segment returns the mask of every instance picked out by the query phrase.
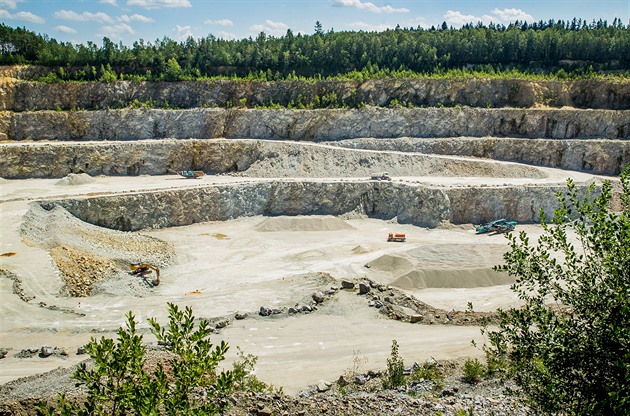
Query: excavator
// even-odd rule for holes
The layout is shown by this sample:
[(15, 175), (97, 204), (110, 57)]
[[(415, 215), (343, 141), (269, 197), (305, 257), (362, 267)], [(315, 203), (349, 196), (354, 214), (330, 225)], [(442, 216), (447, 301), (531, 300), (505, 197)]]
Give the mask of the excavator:
[[(133, 275), (140, 276), (146, 281), (154, 286), (158, 286), (160, 283), (160, 270), (159, 268), (148, 263), (132, 263), (130, 266), (132, 276)], [(156, 278), (152, 281), (148, 281), (147, 278), (151, 273), (155, 272)]]
[(168, 169), (169, 172), (177, 174), (185, 178), (190, 179), (198, 179), (204, 176), (205, 172), (201, 171), (187, 170), (181, 171), (177, 171), (172, 169)]

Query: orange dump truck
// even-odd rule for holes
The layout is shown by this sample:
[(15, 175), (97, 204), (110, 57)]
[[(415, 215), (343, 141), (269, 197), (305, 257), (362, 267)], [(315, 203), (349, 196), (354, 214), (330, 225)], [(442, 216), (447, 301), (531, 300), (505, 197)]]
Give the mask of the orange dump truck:
[(406, 235), (403, 233), (389, 233), (388, 236), (387, 241), (390, 242), (405, 242), (406, 240)]

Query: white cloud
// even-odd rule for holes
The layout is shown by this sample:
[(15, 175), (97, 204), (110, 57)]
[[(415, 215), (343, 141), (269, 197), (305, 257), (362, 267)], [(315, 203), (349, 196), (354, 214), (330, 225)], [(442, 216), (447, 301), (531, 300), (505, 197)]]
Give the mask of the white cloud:
[(396, 25), (386, 24), (371, 24), (358, 21), (360, 22), (354, 22), (347, 25), (350, 28), (354, 30), (359, 30), (371, 32), (380, 32), (384, 31), (388, 29), (393, 29)]
[(114, 21), (110, 16), (105, 13), (101, 12), (94, 13), (88, 12), (84, 12), (80, 14), (73, 11), (61, 10), (54, 13), (54, 17), (61, 19), (75, 21), (83, 22), (90, 21), (94, 21), (102, 23), (113, 23)]
[(520, 9), (505, 9), (501, 10), (496, 8), (491, 11), (492, 15), (485, 14), (480, 16), (469, 15), (465, 15), (458, 11), (448, 10), (444, 16), (446, 23), (451, 26), (458, 27), (465, 25), (463, 24), (471, 23), (475, 24), (480, 21), (486, 25), (492, 22), (506, 24), (513, 22), (516, 20), (523, 20), (532, 21), (536, 20), (532, 16)]
[(133, 6), (137, 6), (142, 7), (148, 9), (171, 8), (192, 7), (189, 0), (128, 0), (127, 5)]
[(0, 8), (12, 9), (16, 9), (17, 5), (17, 3), (24, 1), (22, 0), (0, 0)]
[(233, 22), (229, 19), (223, 19), (213, 20), (209, 19), (204, 22), (206, 24), (218, 25), (223, 26), (233, 26)]
[(59, 32), (70, 34), (73, 34), (78, 33), (76, 30), (70, 27), (63, 25), (59, 25), (57, 26), (53, 29)]
[(117, 6), (117, 0), (99, 0), (99, 3), (104, 4), (108, 4), (112, 6)]
[(380, 7), (371, 2), (362, 3), (361, 0), (334, 0), (333, 5), (339, 7), (350, 7), (355, 8), (361, 10), (365, 10), (369, 11), (373, 13), (407, 13), (411, 11), (406, 8), (394, 8), (390, 5), (382, 6)]
[(238, 36), (236, 34), (224, 31), (220, 31), (216, 33), (216, 35), (219, 39), (220, 38), (227, 40), (234, 40), (238, 39)]
[(464, 24), (471, 23), (476, 23), (479, 21), (483, 21), (482, 17), (478, 17), (473, 15), (465, 15), (458, 11), (449, 10), (444, 14), (445, 21), (448, 25), (452, 26), (457, 27), (463, 26)]
[(109, 25), (101, 27), (102, 32), (98, 37), (107, 37), (113, 40), (121, 40), (123, 36), (127, 34), (132, 35), (136, 34), (132, 27), (125, 23), (120, 23), (113, 25)]
[(156, 21), (152, 18), (138, 14), (134, 14), (130, 16), (128, 15), (123, 15), (119, 17), (118, 16), (118, 20), (126, 23), (134, 22), (149, 23), (154, 22)]
[(269, 19), (263, 24), (253, 25), (249, 27), (249, 30), (254, 33), (257, 34), (261, 32), (265, 32), (268, 35), (276, 36), (280, 36), (284, 35), (289, 27), (287, 24), (280, 22), (275, 22)]
[(513, 22), (516, 20), (524, 21), (523, 20), (530, 22), (534, 21), (534, 17), (527, 13), (522, 10), (513, 8), (511, 9), (505, 9), (501, 10), (496, 8), (491, 11), (496, 16), (502, 21), (506, 23)]
[(19, 12), (12, 14), (5, 10), (0, 10), (0, 18), (7, 19), (25, 21), (38, 24), (42, 24), (45, 23), (45, 19), (41, 17), (30, 12)]
[(176, 25), (176, 26), (173, 30), (175, 40), (183, 41), (187, 39), (189, 37), (194, 37), (191, 26), (184, 26)]

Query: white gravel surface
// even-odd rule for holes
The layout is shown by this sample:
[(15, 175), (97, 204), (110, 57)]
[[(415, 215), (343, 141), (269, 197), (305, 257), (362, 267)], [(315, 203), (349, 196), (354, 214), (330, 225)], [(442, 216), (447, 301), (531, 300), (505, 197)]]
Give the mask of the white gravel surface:
[[(263, 318), (256, 315), (259, 307), (290, 307), (308, 300), (313, 292), (339, 285), (341, 279), (359, 280), (365, 276), (402, 289), (437, 308), (462, 310), (471, 300), (477, 309), (488, 310), (516, 303), (508, 284), (488, 285), (488, 279), (476, 277), (470, 269), (486, 275), (507, 247), (503, 236), (476, 236), (472, 225), (427, 229), (372, 219), (309, 218), (304, 220), (248, 218), (142, 232), (145, 237), (101, 230), (62, 214), (39, 218), (44, 223), (26, 239), (20, 233), (31, 201), (52, 200), (67, 196), (88, 196), (182, 187), (192, 188), (210, 183), (251, 183), (259, 180), (226, 176), (207, 176), (199, 180), (188, 180), (173, 176), (142, 177), (96, 177), (94, 181), (70, 186), (55, 186), (57, 179), (3, 180), (0, 186), (0, 208), (3, 221), (0, 254), (16, 253), (0, 257), (0, 268), (19, 276), (22, 295), (35, 298), (26, 302), (17, 294), (15, 280), (0, 277), (0, 347), (11, 349), (0, 363), (0, 383), (61, 366), (69, 366), (83, 358), (73, 353), (93, 335), (110, 334), (123, 322), (125, 313), (132, 310), (144, 329), (148, 317), (166, 318), (166, 302), (192, 306), (198, 318), (232, 317), (238, 311), (251, 313), (247, 319), (234, 322), (215, 336), (260, 357), (257, 365), (259, 378), (284, 387), (286, 392), (295, 392), (307, 385), (333, 378), (350, 365), (358, 350), (373, 367), (384, 367), (392, 340), (397, 338), (404, 358), (417, 361), (433, 356), (438, 359), (478, 356), (482, 353), (470, 345), (471, 338), (483, 342), (478, 327), (414, 325), (388, 320), (354, 293), (340, 291), (314, 313), (289, 317), (285, 314)], [(123, 254), (130, 240), (148, 243), (136, 251), (156, 259), (166, 256), (160, 286), (137, 289), (136, 277), (124, 276), (102, 284), (104, 289), (84, 298), (63, 296), (64, 282), (52, 261), (50, 247), (69, 246), (82, 248), (118, 263), (131, 260)], [(435, 184), (441, 186), (518, 183), (526, 181), (518, 178), (432, 178), (413, 177), (394, 180)], [(67, 357), (31, 358), (20, 359), (13, 356), (23, 348), (38, 348), (44, 345), (66, 348), (70, 353)], [(568, 175), (580, 183), (594, 178), (590, 175), (546, 169), (547, 177), (527, 183), (563, 183)], [(404, 244), (386, 243), (387, 232), (405, 232), (409, 240)], [(393, 266), (364, 267), (385, 255), (397, 260)], [(518, 226), (536, 236), (539, 226)], [(425, 278), (409, 279), (410, 273), (423, 274)], [(77, 241), (77, 229), (84, 235)], [(463, 278), (468, 279), (464, 285), (457, 282)]]

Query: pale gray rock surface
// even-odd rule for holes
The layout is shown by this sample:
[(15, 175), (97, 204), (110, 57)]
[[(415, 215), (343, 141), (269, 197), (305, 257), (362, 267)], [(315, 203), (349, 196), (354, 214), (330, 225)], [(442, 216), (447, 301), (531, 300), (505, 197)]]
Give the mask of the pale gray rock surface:
[(213, 81), (177, 82), (137, 82), (131, 81), (75, 83), (61, 83), (15, 82), (4, 86), (5, 93), (0, 100), (0, 109), (18, 111), (30, 111), (34, 109), (97, 109), (118, 108), (152, 102), (159, 106), (168, 106), (174, 108), (221, 107), (241, 105), (242, 99), (248, 107), (274, 102), (283, 105), (314, 102), (316, 97), (335, 95), (340, 102), (353, 107), (362, 102), (367, 105), (389, 106), (393, 100), (409, 103), (417, 107), (426, 106), (520, 107), (529, 108), (538, 106), (607, 109), (630, 109), (630, 84), (617, 79), (597, 79), (570, 81), (534, 81), (514, 79), (409, 79), (396, 78), (360, 81), (280, 81), (274, 82), (217, 80)]
[(589, 138), (630, 139), (630, 110), (521, 109), (495, 108), (408, 108), (394, 109), (370, 107), (358, 110), (333, 109), (311, 110), (190, 109), (186, 110), (137, 109), (59, 112), (55, 111), (43, 111), (3, 114), (6, 119), (0, 126), (5, 128), (1, 133), (11, 140), (128, 140), (174, 138), (239, 138), (300, 140), (321, 141), (368, 137), (377, 138), (417, 137), (499, 136), (564, 139)]

